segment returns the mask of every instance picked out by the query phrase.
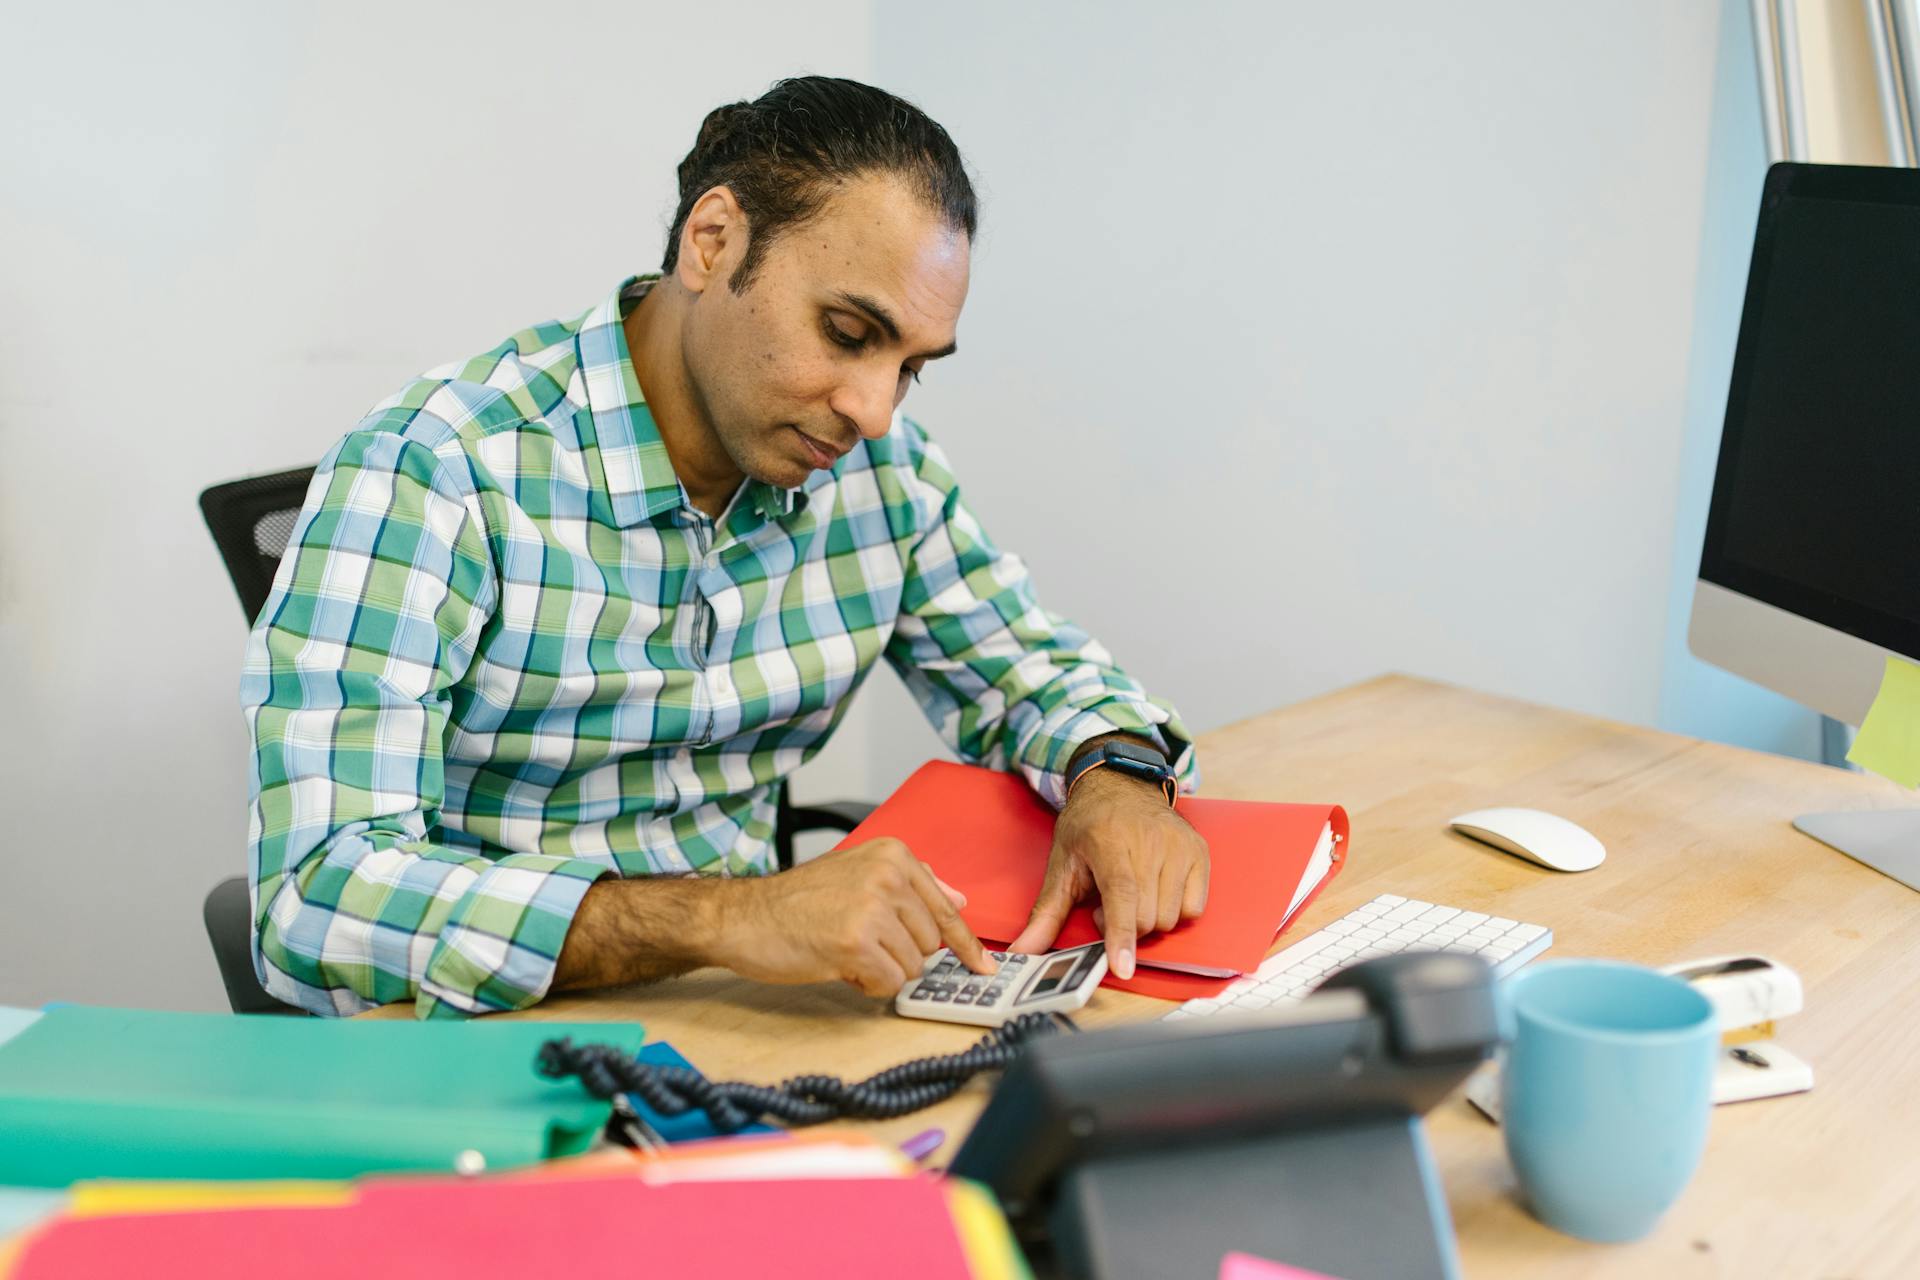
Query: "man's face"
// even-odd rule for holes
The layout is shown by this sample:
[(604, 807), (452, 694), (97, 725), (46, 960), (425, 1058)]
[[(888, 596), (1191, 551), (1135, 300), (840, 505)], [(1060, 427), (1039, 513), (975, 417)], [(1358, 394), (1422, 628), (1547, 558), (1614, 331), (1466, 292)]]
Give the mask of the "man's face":
[(872, 177), (844, 186), (814, 219), (789, 227), (772, 243), (745, 290), (736, 294), (727, 283), (745, 248), (739, 237), (724, 249), (688, 317), (683, 346), (691, 388), (726, 453), (746, 476), (783, 488), (798, 488), (813, 470), (829, 468), (862, 437), (881, 438), (920, 368), (951, 351), (969, 280), (970, 242), (916, 195), (890, 177)]

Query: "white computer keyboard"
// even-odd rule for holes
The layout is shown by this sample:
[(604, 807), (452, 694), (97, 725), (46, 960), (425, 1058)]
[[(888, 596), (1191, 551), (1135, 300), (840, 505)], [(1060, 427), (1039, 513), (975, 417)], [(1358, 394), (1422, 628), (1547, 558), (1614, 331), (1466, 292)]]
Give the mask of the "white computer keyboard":
[(1493, 966), (1496, 977), (1505, 977), (1550, 947), (1553, 935), (1544, 927), (1385, 893), (1312, 934), (1270, 956), (1254, 973), (1241, 977), (1216, 996), (1188, 1000), (1165, 1017), (1172, 1020), (1236, 1010), (1251, 1011), (1302, 999), (1336, 970), (1375, 957), (1409, 951), (1449, 951), (1482, 955)]

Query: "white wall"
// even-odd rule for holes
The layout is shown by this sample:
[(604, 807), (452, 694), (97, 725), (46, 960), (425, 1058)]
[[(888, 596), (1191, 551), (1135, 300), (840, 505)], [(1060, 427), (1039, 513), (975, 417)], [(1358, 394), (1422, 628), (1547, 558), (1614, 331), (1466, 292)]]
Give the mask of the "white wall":
[(656, 267), (674, 198), (673, 171), (711, 105), (760, 92), (776, 77), (808, 70), (870, 78), (872, 25), (868, 0), (738, 3), (722, 12), (667, 5), (475, 3), (276, 5), (198, 1), (171, 6), (91, 3), (10, 7), (0, 57), (0, 577), (0, 1004), (63, 998), (175, 1007), (225, 1007), (197, 913), (207, 887), (244, 867), (245, 742), (236, 693), (245, 624), (194, 502), (214, 481), (313, 462), (368, 406), (422, 368), (484, 349), (524, 324), (596, 305), (625, 272)]
[[(958, 359), (935, 368), (908, 405), (946, 444), (990, 530), (1032, 562), (1046, 603), (1083, 621), (1202, 729), (1396, 667), (1643, 722), (1655, 712), (1717, 21), (1717, 5), (1476, 3), (927, 6), (895, 0), (730, 7), (723, 18), (666, 8), (432, 4), (288, 9), (195, 1), (166, 18), (133, 4), (23, 10), (0, 53), (0, 590), (0, 1004), (67, 998), (218, 1008), (222, 998), (196, 917), (203, 889), (243, 864), (244, 749), (234, 695), (243, 624), (192, 499), (210, 481), (309, 461), (400, 379), (542, 317), (585, 309), (625, 270), (656, 262), (676, 162), (706, 108), (799, 69), (863, 76), (916, 99), (951, 129), (980, 175), (986, 218)], [(935, 748), (896, 684), (877, 679), (801, 793), (877, 795)]]
[[(1201, 730), (1394, 668), (1643, 723), (1657, 707), (1719, 5), (1651, 0), (1587, 5), (1498, 2), (980, 4), (963, 17), (905, 0), (881, 0), (875, 56), (881, 82), (913, 97), (950, 129), (982, 176), (987, 208), (958, 358), (933, 370), (907, 404), (946, 445), (990, 531), (1029, 558), (1045, 602), (1085, 623)], [(881, 698), (876, 740), (911, 732), (898, 697)], [(877, 792), (920, 756), (910, 750), (874, 761)]]

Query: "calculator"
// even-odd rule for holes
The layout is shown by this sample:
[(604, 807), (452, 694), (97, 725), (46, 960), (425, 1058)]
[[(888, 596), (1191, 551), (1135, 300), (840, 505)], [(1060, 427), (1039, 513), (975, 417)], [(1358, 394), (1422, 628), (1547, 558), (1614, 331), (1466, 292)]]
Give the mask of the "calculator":
[(1026, 1013), (1066, 1013), (1083, 1008), (1107, 971), (1104, 943), (1097, 942), (1044, 955), (988, 951), (987, 956), (999, 966), (997, 973), (986, 975), (973, 973), (946, 947), (929, 958), (920, 974), (907, 983), (895, 997), (896, 1011), (910, 1017), (994, 1027)]

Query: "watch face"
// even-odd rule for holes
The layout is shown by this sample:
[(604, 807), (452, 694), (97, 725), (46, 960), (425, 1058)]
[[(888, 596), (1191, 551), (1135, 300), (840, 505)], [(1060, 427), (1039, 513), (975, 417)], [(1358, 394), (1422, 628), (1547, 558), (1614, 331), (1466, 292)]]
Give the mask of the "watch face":
[(1162, 757), (1153, 749), (1129, 743), (1112, 743), (1103, 747), (1103, 753), (1110, 762), (1117, 763), (1133, 772), (1149, 773), (1153, 776), (1171, 775), (1171, 771)]

